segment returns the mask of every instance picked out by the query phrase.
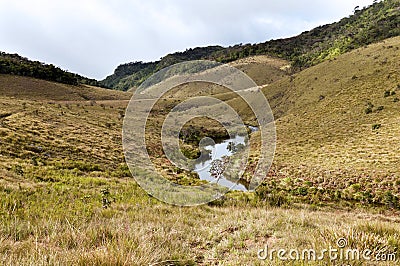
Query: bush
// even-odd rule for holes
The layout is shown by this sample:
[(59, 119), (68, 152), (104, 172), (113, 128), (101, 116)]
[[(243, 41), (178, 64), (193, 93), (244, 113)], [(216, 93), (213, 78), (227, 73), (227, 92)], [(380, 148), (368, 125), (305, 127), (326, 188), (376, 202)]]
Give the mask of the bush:
[(257, 188), (256, 191), (256, 197), (260, 200), (264, 201), (269, 206), (274, 207), (288, 206), (290, 203), (289, 195), (285, 194), (285, 192), (281, 190), (277, 189), (276, 190), (275, 184), (263, 184)]
[(24, 175), (24, 173), (23, 169), (21, 165), (15, 165), (12, 167), (12, 171), (16, 173), (17, 175), (22, 176)]
[(372, 108), (371, 107), (367, 107), (365, 110), (365, 114), (369, 114), (373, 112)]
[(375, 130), (377, 130), (381, 128), (381, 124), (374, 124), (373, 126), (372, 124), (372, 129)]

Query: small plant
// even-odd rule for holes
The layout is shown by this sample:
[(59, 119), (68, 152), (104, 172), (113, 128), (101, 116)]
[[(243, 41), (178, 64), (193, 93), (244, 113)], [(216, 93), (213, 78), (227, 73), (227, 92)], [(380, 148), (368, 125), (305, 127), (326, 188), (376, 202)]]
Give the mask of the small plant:
[(383, 200), (384, 204), (388, 206), (390, 208), (397, 208), (399, 203), (399, 201), (398, 197), (391, 192), (389, 191), (387, 191), (383, 196)]
[(119, 114), (118, 118), (120, 119), (118, 120), (122, 120), (125, 116), (125, 114), (124, 110), (119, 110), (118, 114)]
[(381, 128), (381, 124), (374, 124), (373, 126), (372, 124), (372, 129), (375, 130), (377, 130)]
[(211, 175), (212, 176), (216, 179), (218, 180), (222, 177), (225, 170), (226, 170), (226, 166), (228, 161), (228, 158), (226, 157), (221, 158), (223, 159), (217, 159), (213, 161), (211, 167), (209, 171)]
[(391, 96), (391, 91), (390, 90), (386, 90), (384, 93), (384, 97), (386, 98), (390, 96)]
[(378, 106), (380, 107), (376, 107), (378, 108), (375, 110), (380, 111), (384, 110), (384, 106)]
[(37, 157), (32, 157), (31, 160), (33, 166), (38, 166), (39, 165), (37, 159)]
[(365, 110), (365, 114), (369, 114), (373, 112), (372, 108), (371, 107), (367, 107)]
[(365, 113), (368, 114), (372, 113), (373, 112), (373, 108), (374, 106), (371, 102), (367, 102), (367, 108), (365, 109)]
[(111, 204), (109, 188), (105, 188), (101, 190), (102, 198), (102, 207), (106, 209), (107, 208), (111, 206)]
[(17, 175), (22, 176), (24, 175), (24, 173), (23, 169), (21, 165), (14, 165), (12, 168), (12, 169)]
[(399, 98), (397, 98), (397, 97), (393, 99), (394, 104), (395, 103), (400, 101)]

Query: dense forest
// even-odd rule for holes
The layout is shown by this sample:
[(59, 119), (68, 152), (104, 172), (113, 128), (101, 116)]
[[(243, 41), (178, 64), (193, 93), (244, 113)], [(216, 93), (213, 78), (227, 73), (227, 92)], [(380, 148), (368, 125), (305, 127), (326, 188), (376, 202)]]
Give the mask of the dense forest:
[(47, 64), (37, 61), (32, 61), (28, 59), (17, 54), (9, 54), (4, 52), (0, 52), (0, 74), (8, 74), (15, 75), (32, 77), (71, 85), (76, 85), (83, 84), (97, 86), (103, 86), (101, 83), (94, 79), (90, 79), (61, 69), (51, 64)]
[(339, 55), (357, 48), (392, 37), (400, 35), (400, 0), (386, 0), (379, 2), (375, 0), (373, 4), (365, 8), (355, 7), (354, 13), (338, 22), (318, 27), (291, 38), (273, 40), (256, 44), (241, 44), (225, 48), (220, 46), (201, 47), (167, 55), (158, 61), (146, 63), (137, 62), (120, 65), (113, 74), (100, 82), (105, 86), (120, 90), (127, 90), (132, 87), (138, 86), (153, 73), (165, 67), (181, 62), (191, 60), (207, 59), (225, 63), (253, 55), (268, 55), (286, 59), (291, 61), (295, 69), (300, 70), (333, 58)]

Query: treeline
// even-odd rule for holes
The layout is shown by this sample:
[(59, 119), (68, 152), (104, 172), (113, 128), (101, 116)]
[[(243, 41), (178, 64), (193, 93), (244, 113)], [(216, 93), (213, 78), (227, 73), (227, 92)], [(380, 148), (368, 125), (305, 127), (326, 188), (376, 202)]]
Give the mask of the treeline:
[(90, 79), (61, 69), (51, 64), (47, 64), (37, 61), (32, 61), (28, 59), (17, 54), (9, 54), (4, 52), (0, 52), (0, 74), (7, 74), (23, 76), (31, 77), (51, 81), (72, 85), (76, 85), (83, 84), (95, 86), (101, 86), (105, 87), (101, 83), (94, 79)]
[(211, 55), (219, 51), (223, 51), (225, 48), (218, 46), (209, 46), (207, 47), (200, 47), (189, 49), (183, 52), (179, 52), (168, 55), (155, 62), (136, 62), (124, 64), (117, 67), (113, 74), (109, 76), (101, 82), (104, 86), (125, 91), (134, 86), (138, 86), (154, 73), (164, 68), (180, 62), (204, 59), (212, 59)]
[(155, 62), (146, 63), (138, 62), (120, 65), (113, 74), (100, 82), (106, 86), (121, 90), (126, 90), (132, 87), (137, 87), (152, 74), (165, 67), (184, 61), (203, 59), (209, 59), (224, 63), (255, 55), (268, 55), (286, 59), (292, 62), (294, 69), (303, 69), (319, 63), (360, 47), (392, 37), (400, 35), (400, 0), (385, 0), (380, 2), (376, 1), (370, 6), (361, 9), (356, 7), (353, 14), (338, 22), (318, 27), (291, 38), (272, 40), (257, 44), (241, 44), (225, 48), (218, 46), (200, 47), (168, 55)]
[(295, 67), (302, 68), (306, 68), (337, 56), (357, 48), (392, 37), (400, 36), (400, 4), (399, 0), (386, 0), (381, 2), (375, 1), (372, 5), (362, 9), (355, 7), (353, 15), (345, 18), (338, 22), (318, 27), (310, 31), (307, 31), (295, 37), (284, 39), (272, 40), (264, 43), (256, 44), (250, 44), (230, 47), (223, 51), (213, 55), (216, 61), (227, 62), (250, 56), (265, 54), (283, 58), (291, 61)]

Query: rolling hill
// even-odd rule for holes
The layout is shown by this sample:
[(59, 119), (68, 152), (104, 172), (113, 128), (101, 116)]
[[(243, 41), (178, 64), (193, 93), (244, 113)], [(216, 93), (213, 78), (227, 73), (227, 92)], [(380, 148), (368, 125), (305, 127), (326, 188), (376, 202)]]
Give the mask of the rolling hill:
[[(336, 58), (305, 70), (292, 76), (284, 78), (262, 89), (267, 96), (276, 117), (278, 144), (274, 162), (280, 170), (274, 171), (279, 180), (285, 178), (294, 179), (299, 178), (298, 186), (308, 189), (319, 187), (326, 189), (322, 194), (328, 199), (340, 197), (349, 199), (353, 204), (358, 201), (363, 204), (380, 202), (384, 204), (399, 206), (400, 180), (399, 171), (400, 159), (398, 155), (400, 134), (399, 105), (400, 81), (399, 71), (400, 67), (400, 37), (385, 40), (385, 41), (352, 51)], [(342, 191), (334, 195), (337, 190)], [(385, 191), (376, 188), (385, 188)]]
[(53, 65), (37, 61), (33, 61), (21, 56), (17, 54), (11, 54), (3, 52), (0, 52), (0, 74), (6, 74), (30, 77), (51, 81), (72, 85), (76, 85), (83, 84), (97, 86), (102, 86), (97, 80), (88, 78), (74, 73), (69, 72)]
[[(130, 173), (124, 158), (121, 133), (126, 107), (133, 93), (101, 88), (81, 83), (65, 84), (56, 79), (46, 80), (15, 73), (0, 74), (0, 259), (3, 265), (293, 265), (333, 265), (350, 263), (372, 265), (398, 265), (400, 257), (385, 262), (337, 260), (306, 261), (259, 260), (257, 256), (262, 248), (295, 250), (336, 248), (338, 239), (345, 238), (350, 249), (371, 249), (376, 254), (392, 254), (400, 249), (400, 155), (400, 39), (397, 28), (386, 28), (398, 24), (398, 1), (385, 1), (376, 3), (337, 23), (318, 28), (293, 38), (254, 45), (242, 45), (229, 48), (216, 47), (200, 48), (170, 55), (158, 62), (121, 65), (106, 84), (122, 90), (134, 86), (159, 68), (187, 59), (214, 58), (225, 61), (243, 71), (253, 79), (268, 99), (275, 117), (277, 145), (273, 164), (262, 185), (253, 192), (232, 191), (220, 199), (205, 205), (188, 208), (167, 205), (147, 194), (131, 177), (146, 176), (142, 168)], [(226, 102), (239, 113), (247, 124), (256, 125), (253, 114), (237, 95), (222, 88), (197, 83), (183, 85), (172, 90), (158, 101), (147, 121), (146, 130), (147, 151), (158, 168), (171, 180), (188, 185), (198, 184), (198, 177), (169, 163), (158, 143), (163, 120), (173, 106), (191, 96), (212, 95)], [(221, 125), (205, 120), (191, 121), (191, 132), (199, 131), (211, 137), (221, 134)], [(259, 155), (259, 132), (252, 132), (252, 149), (246, 176), (250, 175)], [(186, 142), (181, 149), (196, 156), (196, 142)], [(341, 34), (350, 34), (343, 51)], [(301, 51), (293, 50), (293, 46), (302, 47)]]
[(257, 44), (237, 45), (225, 48), (218, 46), (200, 47), (167, 55), (158, 61), (145, 63), (141, 62), (126, 63), (118, 66), (114, 73), (100, 82), (104, 86), (125, 91), (138, 86), (152, 74), (166, 67), (183, 61), (207, 59), (225, 63), (256, 55), (267, 55), (290, 61), (297, 71), (320, 63), (357, 48), (392, 37), (400, 35), (400, 2), (396, 0), (385, 0), (380, 2), (376, 1), (370, 6), (360, 9), (356, 8), (353, 14), (343, 19), (338, 22), (318, 27), (294, 37), (269, 41)]
[(107, 90), (93, 86), (87, 85), (70, 85), (28, 77), (0, 74), (0, 95), (7, 97), (11, 97), (19, 99), (33, 100), (75, 101), (119, 100), (129, 100), (132, 94), (113, 90)]
[[(350, 52), (295, 74), (279, 70), (289, 62), (262, 56), (243, 59), (231, 63), (246, 72), (261, 84), (277, 118), (278, 144), (274, 164), (264, 184), (255, 193), (232, 192), (222, 199), (204, 206), (182, 208), (163, 204), (145, 193), (134, 181), (124, 161), (121, 144), (122, 120), (127, 101), (132, 94), (84, 86), (72, 86), (25, 77), (0, 75), (0, 224), (0, 255), (4, 264), (16, 265), (39, 264), (116, 265), (120, 264), (143, 265), (166, 261), (173, 265), (208, 265), (218, 263), (240, 265), (265, 263), (257, 258), (257, 251), (267, 245), (271, 248), (315, 248), (319, 250), (336, 244), (338, 238), (345, 237), (353, 248), (372, 248), (389, 252), (400, 247), (399, 236), (399, 189), (400, 179), (398, 170), (399, 104), (396, 100), (399, 82), (398, 69), (400, 39), (397, 37)], [(216, 94), (242, 112), (243, 117), (251, 120), (251, 116), (233, 94)], [(183, 90), (176, 90), (177, 96), (161, 102), (156, 111), (186, 95)], [(149, 121), (150, 140), (149, 147), (153, 147), (157, 119)], [(331, 265), (327, 258), (321, 262), (307, 261), (308, 265)], [(272, 265), (287, 265), (286, 261), (264, 261)], [(186, 175), (172, 168), (168, 175)], [(162, 164), (165, 160), (161, 157), (154, 159)], [(294, 266), (304, 262), (293, 262)]]

